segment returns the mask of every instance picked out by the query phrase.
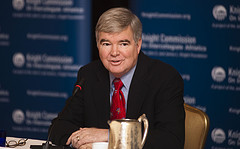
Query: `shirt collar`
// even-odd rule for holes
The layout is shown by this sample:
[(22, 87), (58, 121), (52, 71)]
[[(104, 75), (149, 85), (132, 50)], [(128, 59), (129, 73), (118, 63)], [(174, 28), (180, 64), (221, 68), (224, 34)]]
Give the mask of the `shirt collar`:
[[(124, 87), (128, 88), (126, 89), (129, 90), (132, 78), (136, 68), (136, 64), (134, 67), (120, 78), (124, 85)], [(114, 85), (113, 84), (113, 80), (115, 79), (114, 75), (110, 72), (109, 71), (110, 82), (110, 86)]]

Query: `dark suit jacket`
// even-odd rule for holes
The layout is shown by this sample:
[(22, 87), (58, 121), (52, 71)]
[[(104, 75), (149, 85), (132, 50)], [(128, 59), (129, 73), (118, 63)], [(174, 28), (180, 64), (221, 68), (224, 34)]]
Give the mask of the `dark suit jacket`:
[[(126, 118), (136, 119), (144, 113), (146, 114), (149, 122), (149, 131), (144, 149), (181, 149), (184, 145), (185, 114), (183, 104), (183, 91), (184, 87), (182, 78), (174, 68), (167, 64), (161, 61), (152, 59), (140, 52), (138, 59), (137, 66), (131, 83), (128, 97)], [(109, 128), (107, 121), (110, 119), (110, 91), (109, 74), (103, 65), (100, 60), (98, 60), (83, 67), (79, 70), (77, 79), (84, 78), (85, 82), (83, 86), (83, 90), (74, 97), (70, 97), (66, 102), (64, 109), (59, 113), (58, 117), (53, 121), (54, 127), (50, 127), (51, 132), (50, 139), (54, 144), (65, 144), (71, 133), (77, 130), (81, 127), (86, 127)]]

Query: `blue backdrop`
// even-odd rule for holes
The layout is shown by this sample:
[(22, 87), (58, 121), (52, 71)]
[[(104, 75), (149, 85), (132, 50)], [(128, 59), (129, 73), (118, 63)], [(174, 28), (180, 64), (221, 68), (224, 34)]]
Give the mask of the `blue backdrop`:
[(162, 1), (150, 0), (146, 1), (142, 0), (132, 0), (131, 7), (143, 23), (143, 39), (142, 50), (148, 55), (154, 58), (159, 59), (168, 63), (175, 67), (181, 74), (184, 80), (185, 86), (185, 92), (184, 99), (187, 104), (194, 106), (206, 112), (210, 119), (210, 128), (205, 149), (235, 149), (240, 148), (240, 99), (240, 10), (240, 4), (238, 0), (217, 0), (205, 1), (199, 0), (195, 1), (189, 0), (174, 0)]
[(16, 136), (32, 138), (46, 139), (48, 128), (52, 119), (56, 117), (58, 112), (63, 108), (65, 101), (71, 94), (75, 82), (78, 69), (83, 65), (90, 61), (91, 51), (90, 43), (91, 27), (90, 23), (91, 17), (91, 0), (46, 0), (42, 1), (36, 0), (4, 0), (0, 6), (0, 66), (1, 70), (0, 85), (0, 116), (1, 118), (0, 129), (5, 129), (7, 132), (7, 136)]

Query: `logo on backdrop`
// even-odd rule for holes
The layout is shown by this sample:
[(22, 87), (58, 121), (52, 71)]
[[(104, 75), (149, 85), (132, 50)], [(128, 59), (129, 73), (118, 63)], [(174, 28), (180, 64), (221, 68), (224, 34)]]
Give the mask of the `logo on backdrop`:
[(214, 5), (213, 12), (212, 10), (213, 15), (216, 20), (220, 21), (224, 20), (227, 16), (227, 11), (225, 7), (221, 5), (216, 5), (215, 7)]
[(14, 9), (17, 10), (21, 10), (25, 7), (23, 6), (25, 5), (24, 0), (13, 0), (12, 3)]
[(211, 137), (214, 142), (220, 144), (224, 142), (226, 138), (225, 132), (220, 128), (217, 128), (213, 129), (213, 130), (211, 134)]
[(221, 67), (217, 66), (218, 67), (214, 67), (212, 70), (211, 75), (213, 80), (217, 82), (221, 82), (226, 78), (226, 74), (225, 70)]
[(14, 66), (18, 67), (22, 67), (23, 66), (25, 62), (25, 58), (23, 54), (21, 53), (15, 53), (13, 56), (13, 62)]
[(25, 116), (22, 110), (18, 109), (17, 109), (13, 111), (12, 116), (13, 121), (18, 124), (22, 124), (24, 122), (25, 118)]

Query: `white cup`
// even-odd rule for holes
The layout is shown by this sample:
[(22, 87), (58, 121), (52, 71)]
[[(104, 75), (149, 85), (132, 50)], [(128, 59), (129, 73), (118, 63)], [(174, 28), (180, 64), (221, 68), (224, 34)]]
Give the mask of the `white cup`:
[(93, 143), (92, 144), (92, 149), (108, 149), (108, 142), (95, 142)]

